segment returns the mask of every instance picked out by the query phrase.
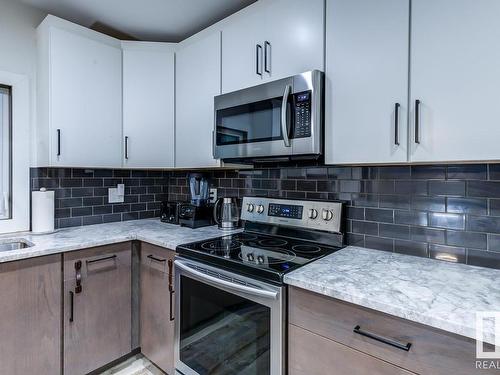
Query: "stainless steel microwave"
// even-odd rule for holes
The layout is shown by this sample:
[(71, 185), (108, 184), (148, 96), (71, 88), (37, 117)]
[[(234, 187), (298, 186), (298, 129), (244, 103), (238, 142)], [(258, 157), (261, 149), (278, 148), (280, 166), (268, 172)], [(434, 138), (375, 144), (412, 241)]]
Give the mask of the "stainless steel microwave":
[(313, 70), (301, 74), (233, 92), (217, 96), (214, 100), (215, 116), (215, 128), (213, 134), (213, 154), (215, 159), (232, 160), (240, 160), (244, 159), (263, 160), (281, 158), (317, 158), (322, 154), (323, 132), (323, 73), (317, 70)]

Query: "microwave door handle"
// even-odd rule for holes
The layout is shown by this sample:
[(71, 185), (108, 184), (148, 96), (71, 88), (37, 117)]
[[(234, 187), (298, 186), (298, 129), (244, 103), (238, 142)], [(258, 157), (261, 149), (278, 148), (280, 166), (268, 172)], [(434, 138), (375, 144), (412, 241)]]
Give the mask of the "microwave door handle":
[(212, 284), (227, 288), (232, 290), (241, 292), (256, 296), (265, 298), (270, 299), (277, 299), (279, 293), (271, 291), (263, 290), (238, 284), (217, 278), (191, 268), (180, 260), (175, 260), (174, 263), (176, 267), (178, 267), (185, 272), (208, 282)]
[(285, 146), (286, 147), (290, 147), (289, 130), (288, 131), (287, 120), (287, 104), (291, 89), (291, 85), (286, 85), (284, 90), (281, 107), (281, 130), (283, 135), (283, 139)]

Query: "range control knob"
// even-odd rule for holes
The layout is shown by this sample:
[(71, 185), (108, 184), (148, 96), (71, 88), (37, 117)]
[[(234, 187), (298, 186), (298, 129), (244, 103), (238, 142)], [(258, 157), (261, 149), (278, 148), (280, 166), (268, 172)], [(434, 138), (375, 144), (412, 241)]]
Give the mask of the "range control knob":
[(315, 209), (310, 209), (308, 215), (309, 218), (314, 220), (315, 219), (318, 217), (318, 211)]
[(264, 262), (264, 257), (261, 255), (260, 254), (257, 258), (257, 262), (260, 264), (263, 264)]
[(264, 206), (262, 205), (258, 205), (256, 211), (258, 212), (256, 213), (262, 214), (264, 211)]
[(322, 212), (322, 216), (323, 220), (328, 221), (332, 220), (333, 216), (333, 212), (331, 210), (323, 209)]
[(249, 212), (253, 212), (254, 210), (254, 204), (250, 203), (248, 204), (247, 205), (247, 211)]
[(247, 259), (250, 261), (254, 261), (254, 255), (253, 253), (249, 253), (248, 255), (247, 253)]

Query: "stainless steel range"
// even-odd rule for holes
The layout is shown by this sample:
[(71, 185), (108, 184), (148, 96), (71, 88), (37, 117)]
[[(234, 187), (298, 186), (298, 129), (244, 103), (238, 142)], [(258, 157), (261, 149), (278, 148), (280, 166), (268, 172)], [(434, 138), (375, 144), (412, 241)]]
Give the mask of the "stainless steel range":
[(175, 362), (177, 374), (190, 375), (282, 375), (286, 373), (286, 288), (283, 282), (284, 274), (341, 248), (344, 238), (340, 232), (342, 205), (336, 202), (307, 201), (246, 197), (243, 199), (242, 218), (245, 222), (244, 231), (240, 233), (183, 245), (177, 247), (178, 256), (175, 263), (176, 303), (177, 315), (175, 331)]

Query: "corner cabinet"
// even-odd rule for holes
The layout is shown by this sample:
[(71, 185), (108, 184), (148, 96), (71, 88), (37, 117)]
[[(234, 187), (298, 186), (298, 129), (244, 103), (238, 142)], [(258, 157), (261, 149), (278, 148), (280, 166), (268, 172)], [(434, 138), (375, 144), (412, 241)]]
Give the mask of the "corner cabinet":
[(137, 168), (170, 168), (174, 166), (174, 56), (175, 44), (169, 43), (131, 42), (122, 42), (123, 56), (123, 146), (123, 166)]
[(60, 347), (61, 343), (61, 255), (52, 255), (43, 257), (5, 263), (0, 264), (0, 345), (1, 349), (0, 368), (0, 374), (19, 375), (33, 374), (44, 375), (55, 375), (61, 373), (60, 365), (61, 361)]
[(121, 167), (122, 135), (122, 56), (120, 41), (53, 16), (47, 16), (37, 29), (38, 51), (38, 100), (37, 104), (38, 122), (36, 131), (37, 165), (63, 167)]
[(324, 71), (324, 0), (311, 0), (307, 2), (296, 0), (261, 0), (247, 7), (227, 19), (222, 28), (222, 92), (225, 93), (260, 84), (266, 81), (278, 79), (315, 69)]
[(148, 244), (141, 243), (140, 290), (140, 344), (142, 353), (159, 368), (170, 375), (174, 375), (174, 288), (174, 270), (173, 263), (176, 252)]
[(326, 30), (326, 63), (325, 88), (326, 94), (325, 117), (325, 162), (332, 164), (355, 163), (386, 163), (407, 161), (408, 68), (409, 0), (327, 0)]
[(129, 242), (76, 251), (64, 254), (64, 280), (63, 284), (64, 312), (63, 318), (64, 340), (63, 350), (64, 362), (64, 375), (83, 375), (95, 370), (130, 353), (132, 348), (132, 318), (131, 313), (132, 307), (131, 246)]
[(221, 41), (219, 32), (213, 32), (209, 34), (200, 34), (179, 44), (176, 54), (176, 121), (175, 144), (175, 166), (179, 168), (190, 168), (217, 167), (221, 166), (221, 162), (213, 157), (214, 101), (214, 96), (221, 94), (220, 84), (221, 70)]

